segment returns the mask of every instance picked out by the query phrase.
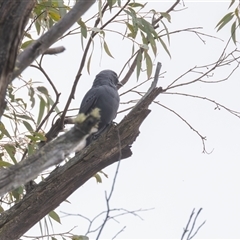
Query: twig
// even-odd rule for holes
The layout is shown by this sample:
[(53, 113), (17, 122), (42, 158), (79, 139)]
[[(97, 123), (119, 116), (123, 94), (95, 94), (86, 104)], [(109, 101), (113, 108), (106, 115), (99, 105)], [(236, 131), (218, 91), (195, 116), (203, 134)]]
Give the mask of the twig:
[(46, 50), (43, 54), (44, 55), (52, 55), (61, 53), (65, 51), (66, 50), (65, 47), (61, 46), (60, 47), (50, 48)]

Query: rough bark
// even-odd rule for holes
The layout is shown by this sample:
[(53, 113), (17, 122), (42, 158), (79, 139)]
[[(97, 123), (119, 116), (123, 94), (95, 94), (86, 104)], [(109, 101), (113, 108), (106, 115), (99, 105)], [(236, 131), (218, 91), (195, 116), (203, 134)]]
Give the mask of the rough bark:
[(56, 165), (60, 163), (68, 156), (73, 152), (82, 150), (86, 145), (86, 138), (92, 133), (97, 131), (97, 124), (100, 118), (99, 109), (95, 108), (87, 117), (83, 114), (79, 114), (77, 118), (74, 120), (75, 124), (71, 129), (57, 138), (50, 142), (30, 156), (22, 161), (5, 169), (0, 169), (0, 196), (2, 196), (6, 193), (15, 189), (20, 186), (25, 184), (29, 181), (36, 178), (40, 173), (52, 166)]
[(7, 211), (3, 213), (0, 218), (0, 240), (10, 239), (14, 240), (19, 238), (21, 236), (43, 217), (56, 207), (95, 174), (102, 169), (109, 165), (122, 159), (130, 157), (132, 153), (130, 149), (133, 143), (139, 134), (139, 127), (151, 111), (147, 108), (155, 98), (162, 92), (162, 88), (156, 88), (156, 80), (149, 91), (127, 116), (116, 126), (111, 126), (110, 129), (101, 136), (87, 148), (83, 149), (81, 153), (73, 158), (63, 166), (58, 168), (52, 172), (48, 178), (36, 186), (36, 188), (21, 201)]
[(25, 27), (28, 21), (31, 12), (35, 4), (35, 0), (30, 0), (26, 1), (16, 0), (12, 1), (6, 0), (0, 0), (0, 119), (4, 111), (6, 104), (5, 100), (6, 92), (8, 85), (9, 81), (12, 77), (12, 73), (14, 69), (16, 58), (18, 51), (19, 45), (22, 39)]

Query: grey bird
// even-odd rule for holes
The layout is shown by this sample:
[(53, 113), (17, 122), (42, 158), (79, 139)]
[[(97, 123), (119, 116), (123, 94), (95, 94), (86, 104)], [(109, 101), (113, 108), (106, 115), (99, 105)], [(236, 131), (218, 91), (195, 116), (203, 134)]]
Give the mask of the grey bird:
[[(98, 125), (98, 132), (94, 134), (94, 139), (105, 130), (108, 125), (112, 123), (113, 119), (116, 117), (120, 99), (118, 93), (117, 86), (121, 84), (118, 79), (117, 75), (114, 71), (110, 70), (104, 70), (97, 74), (90, 90), (86, 94), (83, 99), (80, 106), (79, 113), (89, 114), (94, 108), (100, 108), (100, 121)], [(88, 145), (92, 141), (93, 136), (88, 141)]]

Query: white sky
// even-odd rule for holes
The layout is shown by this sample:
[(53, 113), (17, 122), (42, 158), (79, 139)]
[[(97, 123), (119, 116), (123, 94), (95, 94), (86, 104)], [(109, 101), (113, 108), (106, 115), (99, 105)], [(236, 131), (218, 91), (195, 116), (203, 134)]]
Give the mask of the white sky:
[[(224, 110), (214, 110), (214, 104), (191, 98), (162, 94), (157, 98), (160, 102), (176, 111), (203, 135), (207, 137), (206, 148), (211, 154), (203, 154), (201, 140), (189, 127), (172, 113), (155, 104), (150, 105), (152, 111), (140, 129), (141, 133), (132, 147), (133, 156), (122, 161), (114, 193), (110, 203), (112, 208), (123, 208), (130, 211), (141, 209), (154, 208), (153, 210), (138, 213), (145, 220), (129, 215), (120, 217), (118, 222), (110, 221), (104, 230), (101, 239), (110, 239), (126, 225), (125, 229), (116, 239), (180, 239), (181, 235), (193, 208), (204, 208), (197, 222), (197, 226), (206, 220), (205, 224), (196, 237), (200, 239), (240, 239), (240, 187), (239, 160), (240, 120)], [(191, 27), (203, 27), (202, 33), (210, 34), (222, 38), (224, 42), (211, 38), (203, 37), (206, 42), (205, 46), (195, 34), (186, 32), (172, 35), (169, 49), (173, 59), (170, 59), (159, 44), (158, 48), (159, 52), (155, 62), (160, 61), (163, 66), (161, 72), (165, 72), (164, 77), (159, 79), (159, 85), (166, 86), (181, 74), (194, 66), (207, 64), (212, 62), (218, 58), (230, 35), (230, 25), (217, 34), (215, 28), (218, 22), (227, 12), (228, 3), (220, 3), (220, 1), (191, 1), (195, 3), (185, 2), (186, 10), (179, 12), (171, 13), (173, 23), (167, 24), (170, 30), (178, 30)], [(82, 56), (80, 39), (79, 35), (74, 35), (57, 44), (66, 46), (66, 51), (58, 56), (47, 56), (43, 65), (61, 93), (60, 105), (61, 110), (69, 93)], [(60, 211), (76, 214), (80, 214), (91, 218), (106, 209), (104, 194), (105, 189), (109, 192), (117, 164), (115, 164), (103, 170), (109, 175), (109, 179), (103, 178), (103, 184), (96, 184), (95, 178), (91, 179), (68, 199), (71, 203), (62, 203), (56, 211), (61, 215)], [(91, 77), (86, 73), (81, 77), (74, 100), (70, 106), (77, 109), (85, 92), (89, 89), (96, 74), (103, 69), (109, 68), (119, 73), (128, 56), (128, 52), (132, 45), (119, 38), (107, 33), (107, 42), (115, 59), (111, 59), (103, 54), (101, 62), (99, 48), (96, 43), (91, 66)], [(173, 90), (179, 92), (190, 93), (209, 97), (235, 110), (240, 110), (239, 99), (239, 70), (237, 70), (228, 81), (217, 84), (197, 84)], [(79, 217), (66, 217), (62, 219), (62, 225), (54, 224), (55, 232), (65, 232), (76, 226), (74, 233), (81, 235), (86, 232), (86, 222)], [(165, 11), (171, 5), (162, 1), (149, 1), (148, 8), (158, 11)], [(35, 70), (29, 69), (24, 74), (26, 80), (30, 76), (36, 81), (45, 81), (43, 76)], [(137, 83), (134, 73), (129, 83), (121, 89), (120, 93), (124, 92)], [(216, 75), (216, 79), (226, 76), (228, 69), (223, 68)], [(39, 235), (39, 229), (38, 225), (26, 235)], [(139, 97), (136, 95), (128, 95), (120, 100), (124, 101)], [(88, 17), (97, 10), (97, 5), (87, 13)], [(121, 120), (124, 114), (120, 114), (117, 118), (117, 123)], [(234, 49), (234, 45), (230, 44), (229, 51)], [(140, 81), (146, 79), (144, 73)], [(127, 106), (121, 105), (120, 110)], [(184, 78), (190, 80), (192, 76)]]

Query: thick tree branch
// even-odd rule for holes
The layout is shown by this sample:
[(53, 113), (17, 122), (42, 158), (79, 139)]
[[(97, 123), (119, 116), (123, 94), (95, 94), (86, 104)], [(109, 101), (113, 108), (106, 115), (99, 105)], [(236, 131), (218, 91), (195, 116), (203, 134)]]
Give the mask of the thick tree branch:
[[(156, 78), (154, 83), (145, 96), (141, 99), (127, 116), (116, 126), (112, 125), (109, 129), (88, 147), (82, 150), (82, 151), (63, 166), (56, 169), (28, 195), (21, 201), (7, 211), (1, 214), (0, 223), (0, 240), (11, 239), (17, 239), (22, 235), (43, 217), (55, 208), (78, 188), (83, 185), (86, 181), (99, 171), (113, 163), (119, 161), (119, 155), (123, 159), (130, 157), (132, 153), (130, 149), (137, 136), (139, 135), (139, 127), (151, 111), (148, 108), (155, 98), (162, 92), (162, 88), (155, 87), (157, 80)], [(15, 223), (21, 221), (21, 225)], [(119, 146), (119, 139), (120, 138), (121, 143)], [(159, 69), (160, 71), (160, 65), (158, 64)], [(159, 72), (155, 75), (158, 76)]]
[[(45, 52), (51, 45), (57, 41), (59, 37), (61, 37), (64, 33), (66, 31), (89, 9), (95, 2), (97, 0), (79, 0), (71, 10), (58, 22), (47, 32), (32, 44), (28, 47), (18, 56), (15, 68), (15, 70), (11, 79), (9, 80), (12, 80), (22, 73), (22, 71), (28, 67), (37, 57)], [(22, 2), (26, 2), (28, 1), (24, 1)]]
[(50, 167), (60, 163), (69, 155), (74, 152), (78, 150), (79, 151), (85, 147), (86, 143), (86, 138), (92, 133), (97, 130), (96, 125), (100, 117), (99, 113), (99, 109), (94, 109), (90, 115), (88, 116), (81, 114), (76, 118), (74, 127), (67, 132), (45, 146), (31, 155), (26, 159), (22, 161), (17, 164), (5, 169), (1, 169), (0, 174), (0, 196), (26, 183), (31, 180), (36, 178), (40, 173)]
[(35, 4), (35, 0), (23, 1), (16, 0), (14, 1), (4, 0), (0, 0), (0, 119), (4, 111), (6, 105), (5, 98), (7, 89), (9, 81), (12, 77), (12, 74), (14, 67), (19, 46), (20, 42), (22, 39), (24, 29), (28, 21), (31, 12)]

